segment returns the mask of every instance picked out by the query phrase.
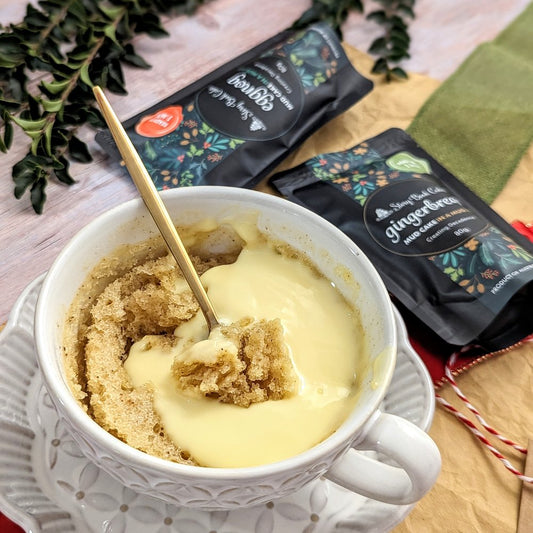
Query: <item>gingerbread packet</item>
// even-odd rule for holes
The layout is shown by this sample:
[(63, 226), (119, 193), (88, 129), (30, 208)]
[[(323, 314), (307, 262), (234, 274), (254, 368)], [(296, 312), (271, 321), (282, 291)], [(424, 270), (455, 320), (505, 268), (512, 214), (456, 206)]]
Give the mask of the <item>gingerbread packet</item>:
[(501, 351), (519, 342), (533, 332), (533, 243), (519, 233), (411, 139), (402, 129), (391, 129), (345, 151), (317, 155), (297, 167), (273, 176), (270, 182), (283, 196), (316, 212), (344, 231), (372, 261), (382, 277), (394, 301), (399, 308), (416, 343), (425, 348), (428, 357), (424, 359), (436, 384), (443, 380), (445, 364), (450, 354), (460, 351), (455, 370), (466, 367), (484, 355)]

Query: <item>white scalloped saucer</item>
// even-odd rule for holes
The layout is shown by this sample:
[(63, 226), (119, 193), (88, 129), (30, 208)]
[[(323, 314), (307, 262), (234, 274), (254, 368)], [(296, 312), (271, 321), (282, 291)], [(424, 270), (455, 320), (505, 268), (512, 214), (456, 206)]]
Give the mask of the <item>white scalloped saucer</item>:
[[(84, 457), (61, 423), (43, 386), (34, 355), (33, 332), (33, 313), (42, 278), (33, 281), (20, 296), (11, 313), (7, 325), (0, 334), (0, 474), (0, 510), (28, 532), (131, 533), (161, 532), (194, 533), (307, 533), (386, 532), (402, 521), (413, 507), (385, 504), (356, 495), (324, 479), (317, 480), (294, 495), (259, 506), (231, 512), (206, 512), (169, 505), (126, 488), (103, 472)], [(434, 391), (429, 374), (407, 341), (404, 324), (396, 314), (400, 340), (397, 364), (391, 386), (382, 406), (384, 411), (402, 416), (427, 431), (431, 424), (434, 412)]]

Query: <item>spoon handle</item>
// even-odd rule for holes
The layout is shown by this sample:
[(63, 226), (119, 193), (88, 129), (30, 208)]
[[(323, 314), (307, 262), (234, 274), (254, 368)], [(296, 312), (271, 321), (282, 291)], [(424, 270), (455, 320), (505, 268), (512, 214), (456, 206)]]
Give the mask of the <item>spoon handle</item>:
[(169, 249), (175, 259), (198, 302), (207, 322), (210, 331), (219, 324), (215, 311), (185, 248), (162, 200), (136, 149), (125, 131), (100, 87), (95, 86), (93, 90), (95, 97), (126, 166), (147, 208), (155, 222)]

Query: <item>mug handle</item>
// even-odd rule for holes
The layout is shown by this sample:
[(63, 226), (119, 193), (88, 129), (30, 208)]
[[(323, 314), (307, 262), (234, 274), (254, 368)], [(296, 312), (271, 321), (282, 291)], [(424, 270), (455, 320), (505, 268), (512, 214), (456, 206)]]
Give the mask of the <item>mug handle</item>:
[[(382, 502), (400, 505), (415, 503), (423, 497), (435, 483), (441, 468), (441, 459), (439, 451), (433, 440), (422, 430), (410, 422), (398, 416), (377, 411), (367, 423), (362, 439), (356, 441), (351, 449), (330, 468), (324, 476), (337, 484), (354, 492)], [(392, 466), (359, 453), (355, 450), (372, 450), (383, 454), (396, 462), (400, 466)]]

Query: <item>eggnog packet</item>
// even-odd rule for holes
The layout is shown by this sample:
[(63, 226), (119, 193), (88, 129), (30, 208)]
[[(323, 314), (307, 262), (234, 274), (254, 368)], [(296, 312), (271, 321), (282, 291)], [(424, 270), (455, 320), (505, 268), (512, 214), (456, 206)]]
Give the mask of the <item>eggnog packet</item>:
[[(320, 23), (301, 31), (286, 31), (252, 49), (125, 123), (126, 129), (158, 189), (207, 184), (252, 187), (296, 147), (322, 125), (353, 105), (372, 89), (372, 82), (360, 75), (350, 63), (336, 35), (328, 25)], [(96, 139), (108, 153), (119, 156), (108, 130), (97, 134)]]

